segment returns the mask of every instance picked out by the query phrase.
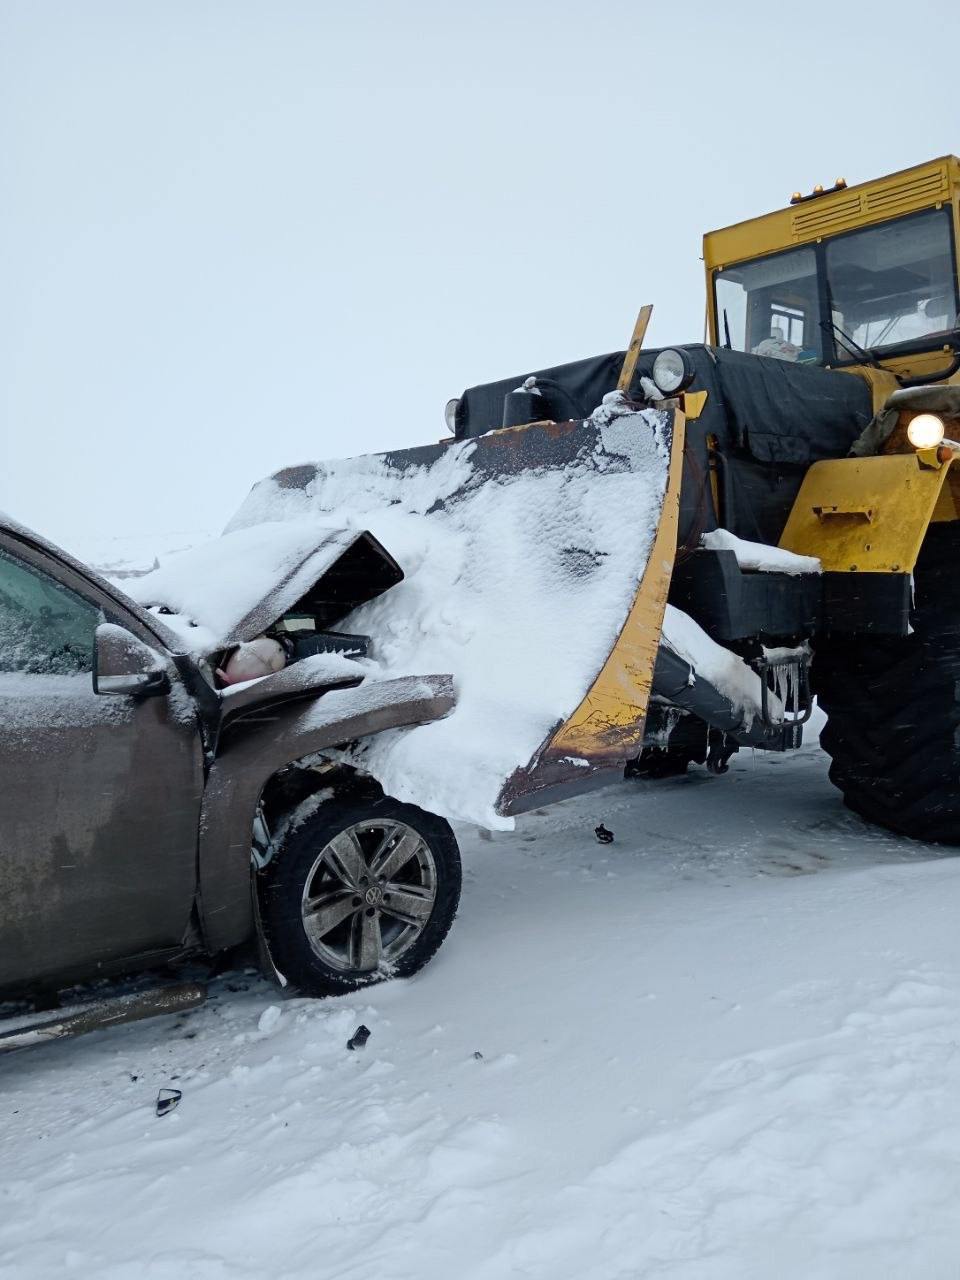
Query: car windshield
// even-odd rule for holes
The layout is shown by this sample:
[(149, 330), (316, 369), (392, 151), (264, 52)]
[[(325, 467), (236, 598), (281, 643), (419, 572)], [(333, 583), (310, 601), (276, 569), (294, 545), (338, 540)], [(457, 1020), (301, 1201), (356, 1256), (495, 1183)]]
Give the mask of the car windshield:
[(99, 616), (95, 607), (43, 573), (0, 551), (0, 672), (18, 672), (32, 674), (69, 675), (92, 672), (94, 635)]
[(792, 361), (839, 364), (861, 359), (855, 347), (881, 350), (954, 332), (958, 322), (958, 303), (949, 208), (915, 214), (836, 237), (814, 246), (799, 248), (718, 270), (714, 276), (717, 329), (720, 343), (733, 349)]

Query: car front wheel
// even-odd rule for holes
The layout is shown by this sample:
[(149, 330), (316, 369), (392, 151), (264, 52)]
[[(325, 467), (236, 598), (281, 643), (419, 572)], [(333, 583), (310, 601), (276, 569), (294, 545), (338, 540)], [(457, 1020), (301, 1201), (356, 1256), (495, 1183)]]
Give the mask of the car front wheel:
[(272, 959), (280, 972), (301, 991), (314, 995), (344, 994), (390, 977), (408, 977), (424, 966), (439, 948), (455, 917), (461, 889), (461, 865), (457, 842), (448, 823), (435, 815), (387, 797), (369, 800), (330, 800), (290, 830), (261, 874), (261, 919)]

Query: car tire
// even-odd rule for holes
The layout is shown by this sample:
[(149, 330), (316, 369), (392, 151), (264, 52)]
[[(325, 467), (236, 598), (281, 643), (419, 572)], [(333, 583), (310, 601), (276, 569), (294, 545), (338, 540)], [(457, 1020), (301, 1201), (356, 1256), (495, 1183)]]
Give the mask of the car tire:
[(391, 977), (408, 977), (420, 970), (437, 952), (456, 916), (463, 874), (457, 840), (445, 819), (388, 797), (348, 797), (326, 801), (301, 822), (292, 824), (280, 841), (280, 847), (260, 874), (260, 917), (271, 958), (278, 971), (304, 994), (322, 996), (350, 993)]
[(829, 718), (819, 741), (831, 758), (830, 779), (842, 792), (846, 804), (860, 815), (899, 834), (922, 840), (960, 844), (960, 608), (956, 596), (956, 566), (960, 552), (960, 529), (954, 523), (933, 525), (927, 533), (914, 573), (915, 601), (911, 614), (912, 634), (902, 638), (879, 637), (829, 641), (817, 646), (812, 675), (819, 702)]

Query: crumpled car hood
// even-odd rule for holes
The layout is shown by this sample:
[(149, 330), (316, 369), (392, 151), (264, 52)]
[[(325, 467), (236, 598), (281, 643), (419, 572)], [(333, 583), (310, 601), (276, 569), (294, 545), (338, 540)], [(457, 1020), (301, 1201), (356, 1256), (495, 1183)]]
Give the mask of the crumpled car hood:
[(312, 518), (261, 524), (233, 531), (172, 557), (142, 577), (123, 580), (123, 590), (143, 607), (159, 614), (189, 652), (206, 654), (256, 638), (286, 613), (301, 604), (319, 617), (328, 628), (360, 604), (372, 600), (403, 578), (403, 572), (382, 545), (367, 531), (326, 525)]

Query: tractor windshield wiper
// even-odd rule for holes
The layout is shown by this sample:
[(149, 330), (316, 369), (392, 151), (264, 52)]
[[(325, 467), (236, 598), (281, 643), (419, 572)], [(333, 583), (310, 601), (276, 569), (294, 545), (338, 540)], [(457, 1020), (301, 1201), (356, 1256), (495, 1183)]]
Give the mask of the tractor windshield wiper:
[(730, 329), (728, 316), (726, 308), (723, 308), (723, 318), (725, 334), (725, 345), (728, 350), (732, 348)]
[[(852, 355), (862, 357), (875, 368), (891, 373), (901, 387), (914, 387), (936, 383), (948, 379), (960, 370), (960, 343), (957, 339), (960, 334), (960, 325), (955, 325), (948, 333), (951, 340), (944, 347), (954, 352), (953, 360), (944, 368), (913, 377), (905, 377), (883, 365), (874, 351), (860, 346), (833, 321), (820, 321), (820, 327), (826, 332), (835, 334), (843, 347)], [(894, 358), (898, 353), (891, 349), (886, 358)]]
[(859, 345), (833, 321), (822, 320), (819, 325), (828, 335), (836, 337), (849, 354), (862, 358), (872, 365), (877, 368), (883, 368), (878, 358), (874, 352)]

